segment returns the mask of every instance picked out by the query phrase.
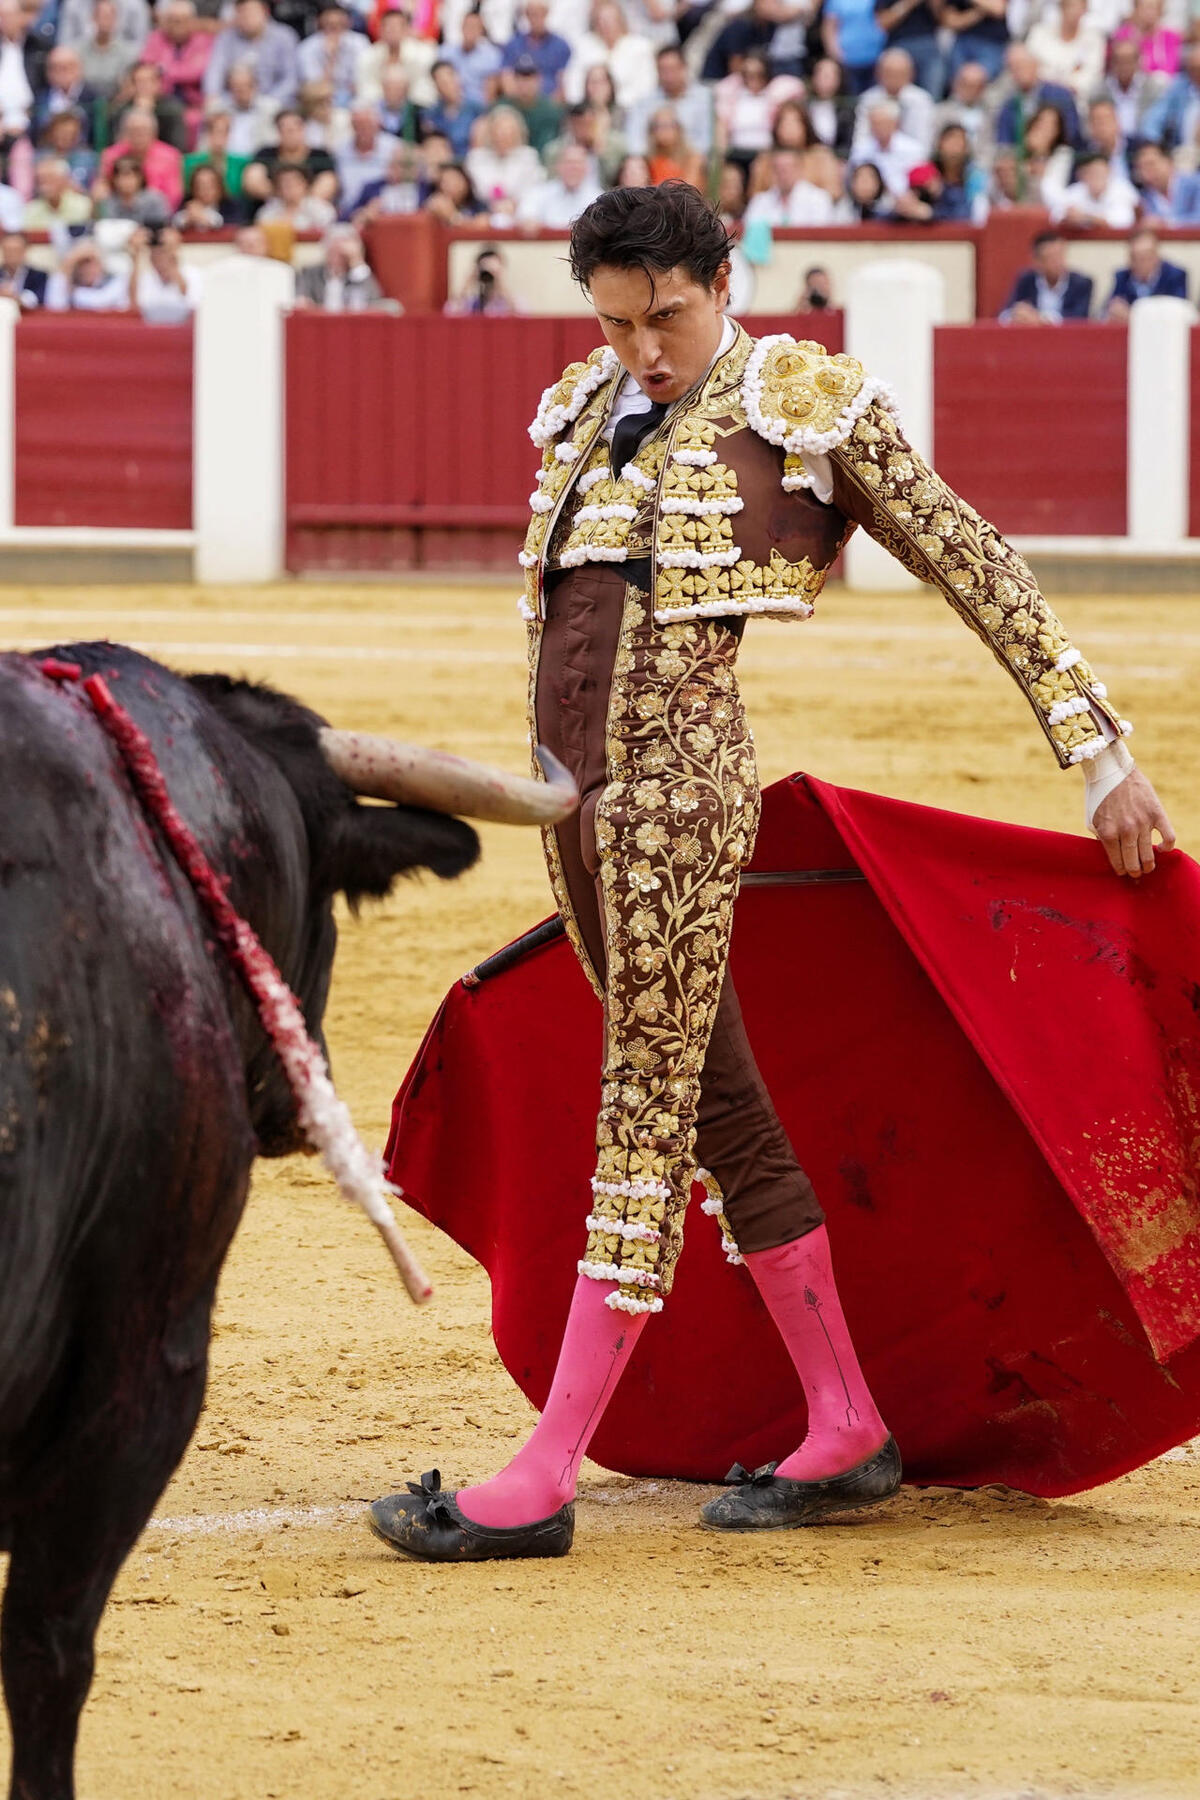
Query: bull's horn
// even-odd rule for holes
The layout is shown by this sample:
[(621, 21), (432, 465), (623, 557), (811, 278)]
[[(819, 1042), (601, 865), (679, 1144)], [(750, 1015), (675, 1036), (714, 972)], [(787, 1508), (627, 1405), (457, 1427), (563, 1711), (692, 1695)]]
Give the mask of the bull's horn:
[(376, 736), (323, 728), (319, 736), (324, 757), (341, 780), (359, 795), (480, 820), (518, 824), (552, 825), (570, 814), (579, 803), (575, 784), (563, 765), (542, 746), (537, 753), (546, 778), (545, 783), (519, 777), (453, 755)]

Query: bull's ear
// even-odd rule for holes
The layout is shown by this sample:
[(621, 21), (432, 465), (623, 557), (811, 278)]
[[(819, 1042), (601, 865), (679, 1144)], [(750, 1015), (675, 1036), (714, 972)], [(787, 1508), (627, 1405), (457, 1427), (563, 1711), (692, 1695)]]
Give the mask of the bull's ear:
[(335, 891), (343, 892), (352, 906), (365, 897), (382, 898), (389, 893), (397, 876), (426, 869), (443, 879), (453, 878), (472, 866), (479, 856), (479, 840), (473, 828), (462, 821), (436, 812), (404, 806), (365, 805), (356, 802), (339, 813), (338, 826), (324, 873)]

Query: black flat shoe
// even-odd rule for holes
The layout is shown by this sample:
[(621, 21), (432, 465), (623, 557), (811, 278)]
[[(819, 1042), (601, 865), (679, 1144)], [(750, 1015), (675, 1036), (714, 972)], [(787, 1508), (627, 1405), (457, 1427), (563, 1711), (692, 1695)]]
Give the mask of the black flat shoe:
[(878, 1504), (894, 1495), (901, 1486), (902, 1464), (896, 1441), (891, 1436), (875, 1454), (845, 1473), (822, 1480), (806, 1481), (776, 1476), (777, 1463), (768, 1464), (751, 1474), (736, 1464), (725, 1480), (731, 1491), (716, 1496), (700, 1509), (700, 1524), (709, 1529), (740, 1532), (789, 1528), (815, 1524), (830, 1516)]
[(480, 1525), (467, 1518), (456, 1504), (456, 1494), (442, 1492), (439, 1471), (423, 1474), (420, 1484), (407, 1483), (407, 1492), (379, 1499), (368, 1508), (369, 1528), (387, 1544), (411, 1556), (432, 1561), (471, 1561), (524, 1557), (539, 1558), (565, 1555), (571, 1548), (574, 1530), (574, 1505), (570, 1502), (548, 1518), (519, 1527), (503, 1528)]

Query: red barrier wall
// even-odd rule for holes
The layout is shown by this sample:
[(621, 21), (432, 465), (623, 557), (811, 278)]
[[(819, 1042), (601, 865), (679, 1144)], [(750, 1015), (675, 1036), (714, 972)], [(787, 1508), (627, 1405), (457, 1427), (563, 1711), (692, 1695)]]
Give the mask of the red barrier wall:
[(1190, 439), (1189, 512), (1188, 535), (1194, 538), (1200, 535), (1200, 327), (1194, 327), (1191, 336), (1190, 371)]
[[(287, 323), (286, 353), (288, 566), (293, 569), (496, 567), (514, 569), (538, 458), (526, 432), (543, 389), (569, 361), (585, 357), (600, 340), (594, 320), (578, 319), (396, 318), (379, 315), (330, 316), (300, 312)], [(842, 349), (842, 314), (816, 313), (753, 321), (757, 332), (788, 330)]]
[(190, 529), (192, 522), (192, 334), (190, 326), (152, 326), (126, 315), (23, 316), (16, 331), (15, 522), (21, 526), (80, 526)]
[(939, 327), (934, 336), (934, 461), (940, 475), (1003, 532), (1032, 535), (1123, 535), (1126, 530), (1126, 328), (1117, 325), (1071, 324), (1057, 329), (1015, 328), (983, 321), (973, 325)]

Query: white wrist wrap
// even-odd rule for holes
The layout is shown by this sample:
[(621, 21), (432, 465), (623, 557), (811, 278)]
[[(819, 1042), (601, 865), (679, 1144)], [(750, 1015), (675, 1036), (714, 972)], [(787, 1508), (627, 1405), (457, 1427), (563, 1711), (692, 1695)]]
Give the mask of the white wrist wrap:
[(1136, 766), (1131, 753), (1121, 739), (1116, 739), (1093, 758), (1084, 763), (1086, 822), (1088, 830), (1093, 829), (1094, 816), (1100, 804), (1125, 778)]

